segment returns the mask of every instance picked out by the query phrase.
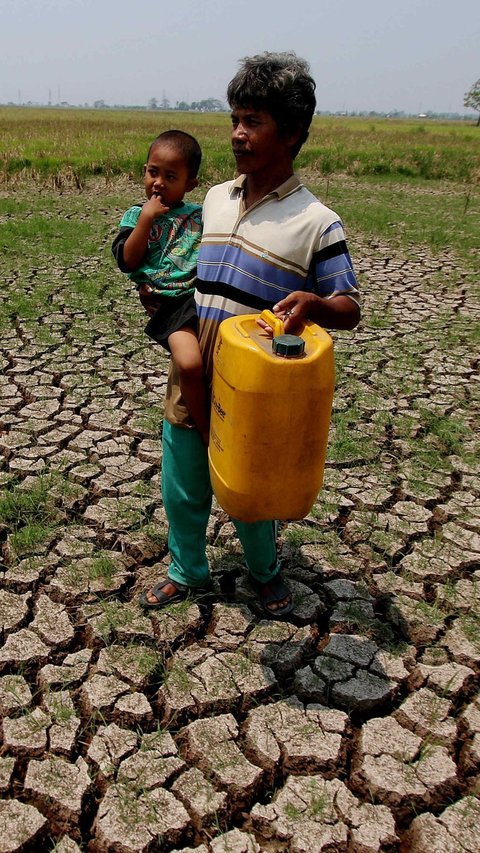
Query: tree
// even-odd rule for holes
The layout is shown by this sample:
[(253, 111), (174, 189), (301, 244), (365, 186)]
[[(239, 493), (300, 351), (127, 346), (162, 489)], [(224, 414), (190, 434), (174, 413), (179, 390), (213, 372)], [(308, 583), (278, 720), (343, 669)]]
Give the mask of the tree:
[(158, 107), (158, 103), (156, 98), (154, 97), (153, 97), (149, 99), (148, 104), (148, 109), (153, 110), (157, 109)]
[(465, 94), (464, 99), (464, 106), (469, 107), (479, 112), (479, 118), (478, 116), (477, 126), (480, 126), (480, 77), (471, 87), (471, 89)]

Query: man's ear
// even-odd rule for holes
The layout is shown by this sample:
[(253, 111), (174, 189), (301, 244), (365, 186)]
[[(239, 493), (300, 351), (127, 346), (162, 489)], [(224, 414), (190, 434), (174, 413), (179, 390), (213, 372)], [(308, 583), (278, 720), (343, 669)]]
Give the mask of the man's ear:
[(198, 186), (199, 182), (197, 178), (191, 178), (187, 183), (186, 188), (186, 192), (190, 192), (191, 191)]
[(293, 132), (285, 134), (285, 138), (290, 148), (293, 148), (298, 142), (302, 135), (302, 128), (300, 127)]
[(144, 164), (143, 169), (143, 175), (144, 177), (147, 169), (147, 164)]

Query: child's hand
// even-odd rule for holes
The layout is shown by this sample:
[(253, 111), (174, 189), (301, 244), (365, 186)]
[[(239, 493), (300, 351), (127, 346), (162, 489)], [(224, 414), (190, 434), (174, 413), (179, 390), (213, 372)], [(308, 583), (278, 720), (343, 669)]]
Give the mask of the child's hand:
[(153, 194), (149, 200), (143, 206), (141, 215), (148, 216), (152, 221), (162, 215), (168, 213), (169, 209), (163, 202), (162, 197), (157, 194)]
[(146, 283), (142, 283), (138, 289), (139, 298), (148, 315), (152, 317), (158, 307), (158, 303), (154, 295), (153, 289), (150, 285)]

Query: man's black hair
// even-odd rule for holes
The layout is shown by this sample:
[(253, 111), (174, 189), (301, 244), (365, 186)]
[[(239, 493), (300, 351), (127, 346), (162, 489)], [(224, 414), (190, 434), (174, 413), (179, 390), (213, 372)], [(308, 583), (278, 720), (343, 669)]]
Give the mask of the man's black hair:
[(202, 152), (199, 144), (193, 136), (181, 130), (169, 130), (162, 133), (154, 139), (150, 146), (148, 153), (148, 160), (152, 150), (156, 147), (165, 144), (178, 150), (185, 160), (188, 168), (189, 178), (196, 178), (201, 164)]
[(300, 136), (297, 143), (292, 148), (293, 158), (297, 155), (308, 136), (308, 132), (316, 106), (315, 91), (315, 82), (311, 76), (309, 64), (292, 52), (278, 53), (266, 52), (262, 54), (244, 58), (240, 69), (228, 85), (227, 94), (229, 105), (233, 108), (249, 108), (268, 111), (276, 122), (281, 133), (294, 133), (300, 130)]

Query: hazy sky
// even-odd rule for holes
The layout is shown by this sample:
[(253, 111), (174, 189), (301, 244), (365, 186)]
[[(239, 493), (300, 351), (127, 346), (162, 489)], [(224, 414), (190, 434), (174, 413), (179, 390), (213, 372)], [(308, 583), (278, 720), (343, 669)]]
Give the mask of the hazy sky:
[(103, 98), (107, 103), (146, 104), (150, 98), (192, 101), (212, 97), (224, 100), (226, 87), (241, 57), (267, 50), (294, 50), (309, 61), (317, 84), (318, 109), (330, 110), (404, 110), (410, 112), (464, 112), (463, 95), (480, 75), (480, 0), (288, 0), (156, 0), (12, 0), (0, 0), (0, 102), (42, 102), (64, 100), (77, 105)]

